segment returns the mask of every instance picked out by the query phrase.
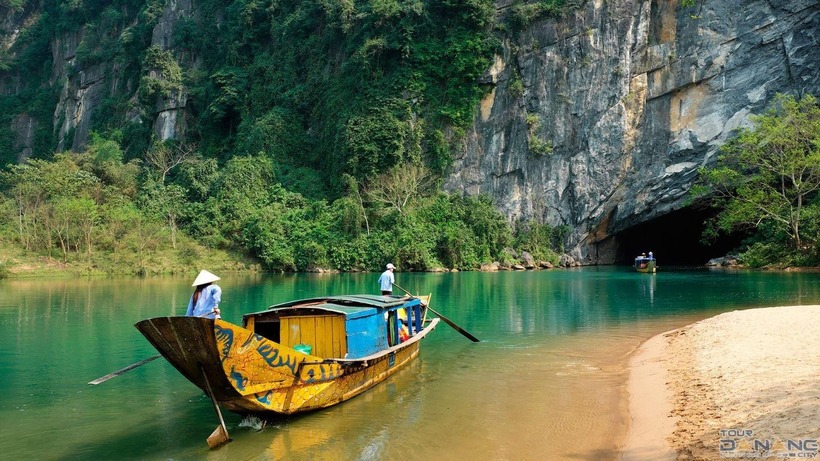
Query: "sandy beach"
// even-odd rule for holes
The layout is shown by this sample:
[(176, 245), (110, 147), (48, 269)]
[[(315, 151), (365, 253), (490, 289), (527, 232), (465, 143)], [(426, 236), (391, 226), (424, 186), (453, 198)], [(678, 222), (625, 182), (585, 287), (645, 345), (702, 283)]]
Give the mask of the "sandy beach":
[(630, 359), (630, 374), (628, 383), (630, 424), (625, 442), (620, 451), (622, 460), (708, 460), (724, 458), (776, 458), (819, 459), (818, 442), (820, 434), (820, 304), (752, 309), (726, 313), (656, 336), (642, 344)]

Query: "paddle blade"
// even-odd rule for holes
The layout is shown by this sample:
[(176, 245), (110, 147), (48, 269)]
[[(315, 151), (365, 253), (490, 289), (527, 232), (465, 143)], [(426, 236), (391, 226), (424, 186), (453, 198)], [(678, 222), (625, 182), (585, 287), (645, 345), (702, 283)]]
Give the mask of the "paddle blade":
[(223, 425), (219, 425), (207, 439), (207, 443), (210, 449), (214, 449), (231, 441), (227, 432)]
[(447, 324), (464, 336), (474, 342), (481, 342), (478, 338), (474, 336), (438, 312), (434, 310), (428, 306), (428, 310), (443, 320)]

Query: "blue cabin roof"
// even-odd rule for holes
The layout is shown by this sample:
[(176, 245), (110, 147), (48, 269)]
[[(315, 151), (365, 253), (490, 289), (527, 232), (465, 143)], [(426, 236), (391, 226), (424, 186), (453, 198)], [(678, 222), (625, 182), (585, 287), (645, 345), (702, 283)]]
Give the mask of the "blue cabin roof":
[(258, 313), (265, 312), (310, 309), (344, 314), (348, 318), (356, 318), (402, 307), (411, 307), (421, 303), (418, 298), (407, 299), (400, 296), (364, 295), (347, 295), (295, 300), (273, 305), (264, 311)]

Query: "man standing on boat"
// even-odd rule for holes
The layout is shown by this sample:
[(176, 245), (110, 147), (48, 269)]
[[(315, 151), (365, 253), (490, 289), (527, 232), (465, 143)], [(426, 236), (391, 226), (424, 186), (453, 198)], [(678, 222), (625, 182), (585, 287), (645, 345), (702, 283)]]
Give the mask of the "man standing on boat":
[(395, 266), (391, 263), (386, 264), (386, 270), (382, 273), (378, 280), (380, 287), (382, 295), (392, 295), (392, 287), (395, 281), (395, 278), (393, 272), (395, 270)]
[(192, 284), (196, 288), (189, 301), (186, 313), (186, 316), (192, 316), (210, 318), (221, 318), (218, 306), (221, 301), (221, 288), (213, 283), (221, 278), (203, 269)]

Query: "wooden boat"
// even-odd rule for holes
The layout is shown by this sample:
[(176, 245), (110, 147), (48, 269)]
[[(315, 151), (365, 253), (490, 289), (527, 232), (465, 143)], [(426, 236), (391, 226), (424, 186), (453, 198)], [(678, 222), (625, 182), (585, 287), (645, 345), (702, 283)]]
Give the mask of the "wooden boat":
[[(240, 414), (291, 414), (324, 408), (347, 400), (382, 382), (418, 356), (421, 340), (437, 326), (439, 318), (426, 319), (429, 297), (357, 295), (307, 299), (275, 305), (265, 310), (243, 315), (242, 327), (223, 320), (194, 317), (159, 317), (140, 321), (135, 326), (179, 372), (213, 398), (220, 406)], [(402, 342), (400, 337), (401, 319), (409, 326), (409, 338)]]
[(636, 256), (633, 266), (636, 271), (644, 273), (656, 273), (656, 259), (652, 256), (648, 256), (642, 255), (637, 257)]

